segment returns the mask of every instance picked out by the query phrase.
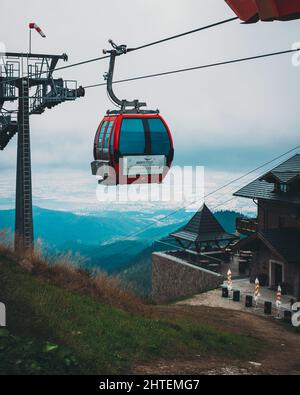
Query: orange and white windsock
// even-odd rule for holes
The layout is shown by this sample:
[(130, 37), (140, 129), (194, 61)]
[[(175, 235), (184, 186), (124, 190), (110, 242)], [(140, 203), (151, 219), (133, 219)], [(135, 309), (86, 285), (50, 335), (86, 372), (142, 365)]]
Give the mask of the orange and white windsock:
[(278, 288), (276, 299), (276, 305), (278, 309), (279, 309), (282, 303), (282, 290), (280, 286)]
[(39, 26), (35, 23), (30, 23), (29, 26), (30, 29), (34, 29), (35, 30), (39, 33), (41, 37), (46, 38), (46, 35), (45, 34)]
[(227, 275), (228, 288), (231, 292), (233, 284), (232, 279), (232, 273), (230, 269), (229, 268)]
[(254, 298), (255, 296), (255, 301), (259, 301), (258, 300), (260, 296), (260, 283), (258, 279), (256, 279), (255, 284), (255, 291)]

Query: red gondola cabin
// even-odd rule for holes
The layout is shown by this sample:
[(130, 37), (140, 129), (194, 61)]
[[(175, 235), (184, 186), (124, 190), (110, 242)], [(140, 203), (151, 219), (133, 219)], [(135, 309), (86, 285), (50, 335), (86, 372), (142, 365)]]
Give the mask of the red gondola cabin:
[(130, 114), (127, 113), (123, 114), (113, 114), (105, 116), (99, 126), (95, 137), (94, 148), (94, 157), (95, 161), (92, 164), (92, 173), (101, 177), (101, 181), (111, 185), (139, 183), (161, 183), (167, 174), (173, 160), (174, 154), (173, 140), (168, 126), (162, 117), (157, 113), (142, 113)]
[(161, 183), (170, 169), (174, 155), (174, 148), (171, 133), (164, 119), (160, 116), (158, 111), (140, 110), (147, 104), (136, 100), (131, 101), (125, 100), (120, 100), (113, 91), (113, 76), (116, 57), (128, 53), (127, 45), (117, 46), (113, 41), (109, 40), (113, 50), (104, 50), (104, 54), (110, 53), (110, 62), (109, 71), (105, 76), (107, 83), (107, 92), (111, 100), (118, 106), (120, 110), (109, 111), (100, 124), (95, 137), (94, 148), (94, 160), (91, 164), (92, 174), (100, 177), (99, 183), (103, 183), (107, 185), (130, 184), (136, 183), (141, 184)]
[(252, 23), (260, 21), (272, 21), (276, 20), (285, 21), (292, 20), (300, 18), (300, 0), (225, 0), (226, 2), (233, 10), (240, 19), (246, 23)]

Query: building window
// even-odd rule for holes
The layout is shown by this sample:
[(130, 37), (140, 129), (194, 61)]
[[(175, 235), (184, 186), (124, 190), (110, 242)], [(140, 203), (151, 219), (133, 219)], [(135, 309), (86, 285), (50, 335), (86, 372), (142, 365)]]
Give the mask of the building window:
[(281, 183), (280, 186), (280, 191), (283, 193), (287, 193), (288, 191), (288, 185), (285, 183)]

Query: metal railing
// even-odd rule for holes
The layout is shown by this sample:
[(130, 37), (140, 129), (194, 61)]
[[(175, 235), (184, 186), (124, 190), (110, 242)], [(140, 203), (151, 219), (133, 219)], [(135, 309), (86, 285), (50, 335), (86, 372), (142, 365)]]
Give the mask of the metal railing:
[(239, 233), (249, 235), (257, 232), (258, 230), (258, 220), (257, 218), (253, 219), (247, 218), (237, 218), (236, 223), (236, 228)]
[(171, 251), (167, 252), (167, 255), (169, 255), (173, 257), (181, 259), (193, 265), (213, 272), (220, 274), (220, 267), (222, 264), (223, 260), (215, 257), (214, 255), (199, 254), (193, 251), (185, 250), (182, 250), (178, 251)]
[(39, 87), (36, 91), (34, 96), (30, 100), (30, 114), (40, 114), (44, 112), (46, 108), (51, 108), (66, 101), (73, 101), (77, 99), (78, 95), (77, 82), (73, 80), (54, 80), (52, 85), (46, 94), (43, 87)]

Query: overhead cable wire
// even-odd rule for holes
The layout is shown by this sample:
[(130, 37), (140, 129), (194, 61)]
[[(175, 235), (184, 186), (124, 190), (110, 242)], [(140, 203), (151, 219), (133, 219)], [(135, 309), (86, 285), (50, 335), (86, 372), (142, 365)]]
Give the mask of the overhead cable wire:
[(55, 70), (50, 70), (50, 72), (58, 71), (70, 68), (76, 67), (87, 64), (95, 62), (106, 59), (110, 57), (109, 55), (105, 55), (107, 56), (103, 56), (79, 62), (64, 66), (59, 67), (54, 69)]
[[(191, 71), (216, 67), (238, 63), (247, 62), (252, 60), (256, 60), (273, 57), (281, 55), (294, 53), (300, 51), (300, 47), (299, 49), (284, 50), (282, 51), (274, 52), (258, 55), (224, 61), (202, 65), (187, 68), (179, 69), (163, 72), (151, 74), (128, 78), (114, 81), (113, 84), (117, 84), (129, 82), (151, 78), (169, 75)], [(85, 89), (89, 89), (99, 87), (107, 86), (106, 82), (100, 83), (89, 85), (82, 87)]]
[[(273, 159), (268, 161), (252, 170), (246, 173), (241, 176), (234, 179), (220, 187), (205, 195), (204, 198), (205, 199), (233, 184), (256, 172), (273, 163), (293, 152), (300, 149), (300, 144)], [(116, 240), (120, 241), (124, 241), (129, 240), (143, 233), (149, 229), (153, 228), (157, 223), (161, 223), (168, 219), (172, 217), (176, 214), (182, 211), (203, 200), (203, 197), (195, 200), (164, 216), (158, 219), (153, 223), (137, 231), (131, 233), (125, 237), (121, 237)], [(215, 209), (235, 199), (235, 197), (233, 197), (228, 200), (220, 204), (213, 209)], [(104, 246), (108, 248), (114, 244)]]
[[(238, 63), (247, 62), (252, 60), (256, 60), (273, 57), (281, 55), (294, 53), (300, 51), (300, 47), (299, 49), (293, 49), (280, 51), (245, 57), (224, 61), (185, 68), (173, 70), (151, 74), (128, 78), (114, 81), (113, 84), (117, 84), (122, 83), (129, 82), (146, 79), (175, 74), (191, 71), (216, 67)], [(84, 89), (88, 89), (98, 87), (106, 86), (106, 83), (100, 83), (96, 84), (84, 86)]]
[[(235, 17), (227, 19), (197, 28), (186, 32), (175, 35), (162, 39), (141, 45), (137, 47), (131, 48), (130, 47), (127, 51), (128, 53), (133, 52), (150, 47), (156, 45), (176, 39), (189, 35), (202, 31), (210, 29), (233, 21), (239, 19), (238, 17)], [(55, 69), (54, 71), (64, 70), (65, 69), (80, 66), (86, 64), (95, 62), (108, 58), (110, 58), (110, 55), (106, 55), (104, 56), (91, 59), (90, 59), (69, 65), (60, 67)]]
[[(240, 18), (234, 17), (217, 22), (204, 26), (182, 33), (175, 35), (159, 40), (144, 44), (137, 47), (127, 49), (128, 53), (137, 51), (143, 49), (166, 42), (182, 37), (213, 28), (230, 22)], [(30, 76), (31, 78), (38, 77), (42, 74), (48, 74), (54, 72), (71, 68), (76, 67), (83, 65), (100, 61), (105, 59), (110, 58), (110, 55), (106, 55), (104, 56), (98, 57), (77, 62), (69, 65), (63, 66), (38, 73)], [(11, 79), (12, 82), (15, 79)]]
[(182, 33), (172, 36), (159, 40), (142, 45), (134, 48), (130, 48), (127, 52), (131, 52), (147, 48), (156, 45), (176, 39), (189, 35), (205, 30), (225, 24), (236, 20), (240, 18), (235, 17), (227, 19), (214, 23), (198, 28)]

